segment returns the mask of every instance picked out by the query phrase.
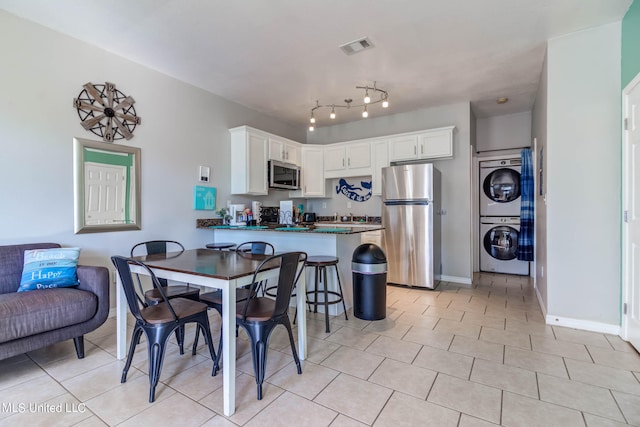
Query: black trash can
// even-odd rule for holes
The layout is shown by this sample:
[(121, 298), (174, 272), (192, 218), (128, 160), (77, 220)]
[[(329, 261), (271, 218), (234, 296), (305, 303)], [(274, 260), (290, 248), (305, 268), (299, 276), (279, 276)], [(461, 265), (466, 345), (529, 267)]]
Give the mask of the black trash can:
[(373, 244), (362, 244), (354, 250), (352, 258), (352, 273), (353, 285), (354, 313), (355, 317), (366, 320), (380, 320), (386, 318), (386, 288), (387, 266), (386, 256), (381, 248)]

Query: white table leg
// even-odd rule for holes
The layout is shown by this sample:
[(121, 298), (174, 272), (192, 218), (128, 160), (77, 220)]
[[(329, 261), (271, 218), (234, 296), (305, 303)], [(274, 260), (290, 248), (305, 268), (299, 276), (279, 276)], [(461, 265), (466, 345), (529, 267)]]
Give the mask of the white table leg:
[(236, 281), (232, 280), (228, 282), (226, 287), (222, 289), (222, 337), (223, 341), (222, 352), (222, 361), (224, 365), (223, 371), (223, 409), (224, 415), (229, 416), (233, 415), (235, 411), (235, 384), (236, 362), (236, 337), (235, 333), (236, 317)]
[(127, 305), (126, 296), (123, 289), (120, 277), (116, 270), (116, 323), (117, 321), (116, 330), (116, 355), (117, 359), (123, 359), (126, 354), (126, 340), (127, 318)]
[(305, 271), (303, 271), (296, 286), (297, 304), (297, 313), (298, 335), (298, 350), (300, 360), (305, 360), (307, 352), (306, 322), (306, 284)]

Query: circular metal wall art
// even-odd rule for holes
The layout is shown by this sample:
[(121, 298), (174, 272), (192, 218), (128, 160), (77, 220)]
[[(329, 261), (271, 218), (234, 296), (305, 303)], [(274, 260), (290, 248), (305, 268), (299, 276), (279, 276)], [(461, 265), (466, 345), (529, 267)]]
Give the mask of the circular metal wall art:
[(74, 106), (77, 110), (83, 128), (102, 138), (105, 143), (124, 138), (128, 140), (132, 138), (135, 127), (141, 123), (141, 119), (137, 115), (133, 105), (135, 101), (131, 96), (127, 96), (115, 87), (115, 84), (107, 82), (103, 84), (93, 84), (89, 82), (83, 85), (83, 89), (74, 101)]

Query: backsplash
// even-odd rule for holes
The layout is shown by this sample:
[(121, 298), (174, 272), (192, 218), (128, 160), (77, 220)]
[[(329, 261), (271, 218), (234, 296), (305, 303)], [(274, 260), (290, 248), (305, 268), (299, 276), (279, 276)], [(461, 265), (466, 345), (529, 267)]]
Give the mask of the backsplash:
[[(362, 222), (374, 224), (381, 224), (381, 216), (370, 216), (366, 215), (364, 216), (360, 216), (354, 215), (352, 219), (349, 219), (349, 221)], [(318, 216), (316, 221), (323, 222), (327, 222), (336, 221), (335, 215), (330, 216)], [(341, 221), (340, 215), (337, 219), (337, 221)]]
[[(310, 212), (314, 212), (321, 217), (330, 217), (326, 220), (333, 220), (335, 214), (342, 216), (352, 214), (356, 217), (364, 219), (365, 216), (378, 217), (381, 215), (382, 206), (381, 197), (375, 195), (366, 201), (360, 202), (355, 201), (348, 198), (343, 194), (335, 192), (340, 183), (340, 179), (330, 179), (330, 185), (331, 193), (328, 198), (314, 199), (306, 199), (305, 211)], [(371, 181), (371, 177), (356, 177), (347, 179), (350, 182)]]

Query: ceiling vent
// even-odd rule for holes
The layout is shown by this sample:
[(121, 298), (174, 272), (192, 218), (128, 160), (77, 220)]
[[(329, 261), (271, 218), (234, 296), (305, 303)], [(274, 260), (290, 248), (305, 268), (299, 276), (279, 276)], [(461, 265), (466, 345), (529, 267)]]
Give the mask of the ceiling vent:
[(364, 37), (345, 44), (339, 46), (340, 48), (345, 54), (350, 55), (360, 52), (367, 49), (373, 48), (374, 46), (370, 39), (368, 37)]

